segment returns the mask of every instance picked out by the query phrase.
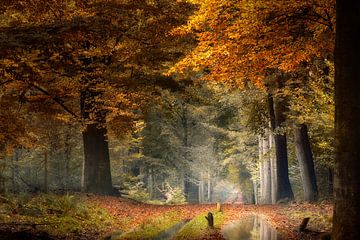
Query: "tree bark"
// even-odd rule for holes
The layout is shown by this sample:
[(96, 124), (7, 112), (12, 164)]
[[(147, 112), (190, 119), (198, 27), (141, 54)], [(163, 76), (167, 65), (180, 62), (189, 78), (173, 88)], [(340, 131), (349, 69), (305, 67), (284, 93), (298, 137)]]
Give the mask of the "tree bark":
[[(69, 180), (70, 164), (71, 154), (70, 133), (68, 132), (66, 133), (65, 142), (64, 160), (65, 161), (64, 172), (64, 178), (63, 182), (64, 186), (64, 190), (67, 191), (69, 190)], [(68, 129), (67, 131), (69, 131)]]
[(18, 176), (19, 178), (19, 150), (15, 148), (14, 153), (12, 160), (12, 190), (14, 193), (18, 193), (19, 191)]
[(46, 150), (44, 153), (44, 192), (47, 193), (48, 193), (48, 154)]
[(334, 210), (332, 239), (360, 239), (360, 176), (359, 172), (360, 166), (360, 93), (360, 70), (358, 60), (360, 53), (359, 39), (360, 31), (360, 1), (354, 0), (337, 0), (336, 6), (337, 10), (336, 29), (335, 70), (335, 122), (336, 144), (336, 156), (334, 178), (335, 205)]
[(254, 180), (252, 181), (253, 185), (254, 200), (254, 204), (257, 204), (255, 205), (259, 204), (258, 189), (258, 184), (256, 180)]
[(104, 195), (110, 195), (114, 194), (114, 190), (112, 186), (109, 151), (107, 135), (106, 122), (105, 118), (106, 114), (105, 112), (97, 109), (94, 103), (94, 99), (97, 94), (85, 89), (81, 95), (81, 102), (82, 116), (85, 121), (85, 129), (82, 134), (83, 136), (84, 151), (83, 182), (83, 191)]
[(277, 189), (276, 191), (277, 186), (276, 171), (276, 157), (274, 157), (274, 153), (275, 154), (273, 149), (274, 143), (274, 137), (272, 132), (270, 130), (269, 135), (269, 151), (270, 149), (269, 155), (270, 161), (271, 179), (271, 203), (274, 204), (276, 203), (276, 195)]
[(199, 182), (198, 190), (199, 198), (199, 203), (203, 203), (204, 201), (204, 185), (203, 174), (201, 174)]
[(154, 188), (155, 190), (154, 183), (154, 177), (153, 170), (154, 169), (150, 168), (148, 170), (148, 175), (147, 188), (151, 199), (153, 199), (155, 197), (154, 194)]
[(97, 124), (90, 124), (86, 126), (86, 130), (83, 132), (84, 152), (85, 161), (84, 170), (84, 187), (86, 192), (108, 195), (113, 194), (112, 180), (111, 179), (110, 162), (108, 144), (106, 134), (107, 133), (106, 128), (102, 127)]
[(270, 204), (271, 202), (271, 171), (270, 152), (268, 138), (263, 138), (263, 166), (264, 188), (263, 203), (266, 204)]
[(214, 229), (214, 220), (213, 215), (210, 211), (207, 216), (205, 216), (206, 219), (208, 223), (208, 227), (212, 229), (213, 227)]
[(264, 170), (263, 153), (263, 141), (261, 136), (259, 136), (258, 139), (258, 148), (259, 160), (259, 164), (260, 182), (260, 203), (263, 204), (264, 202), (264, 197), (265, 193), (264, 182), (265, 181), (264, 176)]
[[(276, 179), (275, 200), (277, 203), (279, 200), (286, 201), (290, 201), (294, 199), (294, 197), (289, 178), (288, 167), (287, 144), (287, 140), (286, 133), (276, 133), (274, 137), (275, 139), (276, 161), (275, 160), (276, 168), (275, 175)], [(285, 120), (285, 112), (286, 108), (284, 102), (278, 99), (279, 100), (274, 101), (272, 96), (269, 94), (268, 98), (269, 102), (269, 110), (272, 130), (273, 132), (279, 129), (284, 124)]]
[(212, 190), (211, 177), (210, 170), (207, 175), (207, 198), (208, 202), (212, 202)]
[(333, 169), (330, 167), (328, 167), (328, 195), (329, 197), (333, 197), (333, 194), (334, 190), (333, 192), (334, 187), (333, 184), (334, 186), (333, 181), (333, 174), (334, 176)]
[(294, 131), (295, 145), (296, 155), (299, 163), (302, 181), (304, 194), (304, 200), (309, 202), (313, 202), (317, 201), (318, 195), (317, 183), (316, 178), (314, 166), (313, 156), (311, 148), (309, 139), (307, 126), (304, 124), (298, 124), (294, 126)]

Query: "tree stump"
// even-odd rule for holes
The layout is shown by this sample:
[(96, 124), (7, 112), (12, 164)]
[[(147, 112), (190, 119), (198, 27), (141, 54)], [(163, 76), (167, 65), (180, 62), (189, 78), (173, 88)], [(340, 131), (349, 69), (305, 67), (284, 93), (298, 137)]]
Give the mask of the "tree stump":
[(210, 211), (208, 214), (209, 215), (204, 217), (207, 219), (208, 223), (208, 227), (210, 228), (214, 228), (214, 220), (213, 215)]
[(305, 230), (310, 219), (308, 216), (306, 219), (305, 217), (302, 221), (302, 222), (299, 227), (299, 232), (301, 232), (305, 231)]
[(222, 207), (220, 203), (218, 201), (216, 204), (216, 211), (218, 212), (222, 212)]

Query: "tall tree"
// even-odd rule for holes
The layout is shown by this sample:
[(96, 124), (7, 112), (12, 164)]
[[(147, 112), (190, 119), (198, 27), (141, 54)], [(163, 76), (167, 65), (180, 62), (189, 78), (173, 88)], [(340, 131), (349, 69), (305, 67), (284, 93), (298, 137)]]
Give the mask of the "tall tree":
[(275, 170), (275, 189), (273, 189), (275, 198), (275, 202), (280, 201), (290, 201), (294, 199), (294, 197), (289, 178), (288, 162), (287, 143), (287, 139), (286, 132), (282, 129), (284, 126), (286, 118), (285, 112), (286, 110), (286, 106), (283, 99), (272, 101), (272, 96), (269, 99), (269, 108), (272, 129), (275, 133), (274, 134), (275, 149), (276, 153)]
[(359, 217), (360, 213), (360, 149), (359, 145), (360, 139), (360, 128), (359, 124), (360, 120), (360, 70), (358, 60), (360, 53), (360, 48), (358, 38), (360, 31), (360, 2), (355, 0), (337, 0), (336, 42), (335, 57), (335, 104), (336, 154), (335, 177), (334, 185), (335, 191), (335, 202), (332, 238), (336, 240), (345, 239), (360, 239), (360, 221)]
[(302, 181), (304, 193), (304, 200), (309, 202), (313, 202), (317, 201), (318, 195), (317, 183), (316, 179), (314, 163), (313, 156), (311, 148), (309, 139), (307, 126), (305, 124), (302, 124), (294, 126), (294, 132), (295, 146), (297, 158), (299, 163)]
[(110, 164), (107, 141), (107, 129), (110, 125), (120, 134), (130, 130), (134, 119), (138, 118), (142, 108), (146, 105), (144, 99), (151, 97), (150, 93), (156, 91), (155, 86), (173, 87), (174, 83), (170, 78), (158, 77), (181, 52), (177, 46), (180, 41), (166, 34), (173, 27), (184, 23), (187, 13), (192, 9), (190, 5), (171, 1), (122, 1), (118, 0), (106, 1), (93, 1), (69, 0), (60, 2), (39, 0), (35, 1), (26, 1), (7, 1), (1, 8), (6, 10), (4, 16), (0, 21), (1, 33), (0, 39), (1, 65), (1, 75), (4, 80), (1, 85), (9, 88), (8, 94), (20, 96), (26, 103), (30, 103), (30, 97), (39, 104), (45, 99), (50, 104), (59, 106), (56, 112), (46, 112), (66, 119), (59, 108), (70, 114), (73, 119), (83, 124), (85, 185), (87, 191), (102, 193), (111, 193)]
[[(331, 54), (333, 45), (332, 40), (334, 29), (333, 25), (334, 19), (334, 1), (282, 1), (268, 1), (264, 0), (256, 1), (209, 0), (203, 1), (191, 0), (199, 5), (199, 9), (185, 26), (174, 30), (174, 34), (180, 34), (193, 31), (197, 34), (198, 42), (197, 46), (173, 68), (174, 71), (187, 73), (188, 68), (194, 71), (205, 69), (204, 79), (219, 82), (225, 82), (228, 86), (245, 88), (249, 79), (263, 90), (268, 71), (274, 69), (285, 72), (292, 72), (304, 62), (308, 62), (316, 56), (321, 57)], [(276, 168), (276, 182), (281, 185), (275, 187), (273, 192), (277, 194), (276, 200), (285, 198), (292, 199), (293, 195), (288, 176), (288, 163), (286, 149), (286, 134), (277, 132), (274, 136), (277, 155)], [(274, 97), (274, 119), (276, 128), (281, 127), (284, 121), (286, 106), (280, 99)], [(285, 85), (284, 79), (279, 79), (280, 84)]]

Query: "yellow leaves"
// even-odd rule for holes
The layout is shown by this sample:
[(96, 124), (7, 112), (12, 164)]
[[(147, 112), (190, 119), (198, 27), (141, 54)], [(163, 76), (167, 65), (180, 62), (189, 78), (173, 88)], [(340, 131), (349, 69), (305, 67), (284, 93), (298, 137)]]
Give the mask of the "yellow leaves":
[[(199, 5), (198, 11), (192, 16), (187, 24), (173, 31), (181, 34), (196, 33), (198, 41), (198, 45), (170, 71), (186, 72), (186, 70), (200, 71), (205, 68), (211, 71), (204, 78), (225, 82), (232, 82), (237, 78), (236, 82), (242, 82), (240, 77), (245, 76), (251, 79), (256, 85), (261, 86), (261, 81), (266, 68), (279, 68), (285, 71), (291, 71), (297, 68), (301, 62), (307, 61), (324, 50), (328, 51), (331, 47), (327, 43), (333, 38), (324, 39), (323, 30), (327, 27), (313, 21), (301, 18), (297, 19), (297, 14), (305, 9), (315, 7), (307, 1), (273, 1), (259, 0), (225, 1), (205, 0), (207, 1), (190, 1)], [(326, 4), (325, 4), (323, 8), (318, 9), (322, 14)]]
[(55, 118), (61, 121), (61, 122), (70, 123), (73, 121), (73, 117), (71, 115), (67, 114), (58, 113), (60, 114), (56, 114)]

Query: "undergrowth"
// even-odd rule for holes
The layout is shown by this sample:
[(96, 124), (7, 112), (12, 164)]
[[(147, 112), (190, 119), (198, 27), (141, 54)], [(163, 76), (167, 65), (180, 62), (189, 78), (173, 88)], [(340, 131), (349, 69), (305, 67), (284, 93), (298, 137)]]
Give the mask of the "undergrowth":
[(178, 211), (171, 211), (159, 216), (155, 218), (150, 218), (145, 222), (138, 228), (132, 231), (126, 233), (122, 235), (118, 238), (115, 239), (117, 240), (136, 240), (151, 239), (155, 237), (161, 233), (162, 232), (170, 228), (182, 220), (181, 217), (181, 213), (180, 215)]
[[(213, 230), (208, 228), (208, 224), (206, 219), (207, 213), (203, 213), (194, 218), (190, 221), (177, 233), (173, 239), (175, 240), (196, 239), (209, 235), (209, 233)], [(222, 212), (217, 212), (213, 214), (214, 220), (214, 228), (216, 229), (220, 228), (220, 227), (224, 220), (225, 214)]]
[(73, 234), (78, 234), (91, 232), (102, 233), (106, 232), (109, 227), (115, 225), (115, 220), (105, 209), (86, 203), (80, 196), (70, 195), (61, 196), (49, 194), (45, 194), (43, 195), (35, 195), (37, 196), (26, 195), (2, 197), (2, 201), (0, 201), (0, 220), (3, 224), (11, 226), (13, 224), (19, 227), (32, 227), (39, 231), (43, 231), (54, 236), (67, 236)]

